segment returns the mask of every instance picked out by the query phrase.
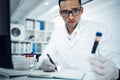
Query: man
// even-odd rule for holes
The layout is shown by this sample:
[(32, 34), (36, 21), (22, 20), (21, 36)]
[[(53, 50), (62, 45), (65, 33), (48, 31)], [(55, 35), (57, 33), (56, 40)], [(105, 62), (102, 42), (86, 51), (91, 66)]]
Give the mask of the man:
[[(50, 54), (56, 65), (58, 64), (61, 68), (78, 69), (88, 71), (92, 70), (97, 77), (97, 80), (114, 80), (118, 79), (119, 75), (120, 63), (119, 64), (120, 58), (120, 53), (115, 49), (118, 48), (114, 46), (113, 40), (109, 31), (103, 24), (99, 24), (94, 22), (82, 20), (81, 17), (81, 16), (83, 13), (83, 7), (81, 7), (81, 0), (59, 0), (60, 14), (63, 19), (65, 23), (61, 28), (54, 31), (51, 37), (51, 39), (48, 46), (47, 47), (40, 58), (41, 59), (40, 61), (44, 60), (43, 61), (41, 64), (41, 68), (45, 71), (55, 71), (55, 67), (57, 67), (52, 63), (50, 61), (46, 55), (47, 55), (46, 53)], [(91, 50), (92, 50), (96, 35), (96, 32), (98, 32), (102, 33), (102, 35), (99, 41), (99, 45), (98, 46), (95, 54), (91, 54)]]

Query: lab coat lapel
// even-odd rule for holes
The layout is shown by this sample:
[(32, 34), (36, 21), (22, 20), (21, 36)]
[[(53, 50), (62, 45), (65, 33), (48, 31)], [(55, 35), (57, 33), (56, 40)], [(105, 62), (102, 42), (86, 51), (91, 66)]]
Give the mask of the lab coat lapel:
[(79, 41), (81, 37), (81, 33), (82, 35), (86, 27), (85, 28), (84, 23), (81, 22), (83, 21), (81, 21), (78, 26), (79, 26), (76, 32), (76, 34), (72, 42), (71, 47), (72, 48), (78, 41), (78, 39)]
[(69, 36), (66, 29), (65, 27), (63, 30), (63, 36), (61, 37), (64, 37), (63, 40), (64, 38), (63, 43), (65, 40), (65, 43), (64, 44), (68, 46), (72, 45), (71, 44), (70, 39), (69, 41), (68, 36)]
[(80, 38), (80, 34), (77, 33), (72, 42), (71, 43), (71, 48), (77, 43)]

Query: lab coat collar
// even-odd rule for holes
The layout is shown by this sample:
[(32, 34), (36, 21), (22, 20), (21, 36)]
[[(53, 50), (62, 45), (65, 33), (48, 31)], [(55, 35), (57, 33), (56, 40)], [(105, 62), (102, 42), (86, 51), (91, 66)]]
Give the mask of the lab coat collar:
[[(66, 37), (68, 38), (66, 38), (68, 43), (70, 43), (70, 47), (72, 48), (77, 42), (80, 38), (80, 34), (82, 34), (82, 33), (85, 29), (86, 27), (84, 22), (85, 21), (81, 19), (78, 24), (77, 26), (71, 35), (68, 34), (67, 29), (68, 28), (64, 27), (64, 31), (63, 29), (65, 36)], [(68, 39), (72, 39), (72, 43), (70, 40)]]
[(82, 33), (85, 29), (86, 27), (85, 24), (86, 26), (85, 20), (81, 19), (79, 22), (79, 23), (78, 33)]
[[(84, 21), (82, 18), (78, 23), (78, 24), (75, 29), (71, 35), (78, 34), (79, 34), (86, 29), (85, 28), (84, 24), (85, 26)], [(64, 27), (65, 25), (63, 32), (64, 30), (63, 34), (64, 32), (65, 36), (70, 37), (70, 35), (69, 35), (65, 24)]]

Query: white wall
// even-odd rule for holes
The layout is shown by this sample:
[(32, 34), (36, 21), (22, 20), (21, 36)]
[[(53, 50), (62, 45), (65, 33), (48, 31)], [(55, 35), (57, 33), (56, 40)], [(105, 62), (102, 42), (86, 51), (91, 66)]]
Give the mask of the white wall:
[(120, 0), (93, 0), (92, 2), (88, 3), (89, 4), (82, 6), (84, 7), (84, 11), (83, 18), (99, 22), (106, 24), (107, 24), (112, 31), (115, 39), (119, 44), (120, 46), (120, 35), (119, 37), (120, 33)]

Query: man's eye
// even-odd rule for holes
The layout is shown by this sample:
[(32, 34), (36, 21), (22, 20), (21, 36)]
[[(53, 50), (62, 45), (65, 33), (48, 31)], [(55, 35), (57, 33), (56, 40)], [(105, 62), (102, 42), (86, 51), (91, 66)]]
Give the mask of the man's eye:
[(78, 12), (80, 10), (76, 8), (75, 8), (71, 10), (74, 12)]
[(63, 10), (62, 12), (63, 14), (67, 14), (69, 12), (67, 10)]

